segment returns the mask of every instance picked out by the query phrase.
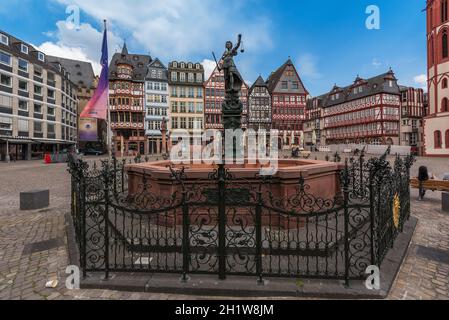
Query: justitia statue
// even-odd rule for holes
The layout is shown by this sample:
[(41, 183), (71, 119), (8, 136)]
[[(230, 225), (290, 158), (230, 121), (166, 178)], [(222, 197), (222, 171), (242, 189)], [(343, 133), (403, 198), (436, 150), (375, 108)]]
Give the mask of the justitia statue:
[[(234, 48), (232, 41), (226, 42), (226, 49), (219, 63), (216, 60), (218, 70), (224, 72), (225, 88), (226, 96), (222, 106), (223, 118), (223, 124), (225, 129), (232, 129), (236, 130), (241, 128), (241, 120), (243, 109), (243, 105), (239, 98), (242, 86), (244, 82), (234, 62), (234, 57), (238, 55), (238, 51), (242, 43), (242, 35), (238, 35), (238, 42)], [(242, 48), (241, 53), (245, 52)]]

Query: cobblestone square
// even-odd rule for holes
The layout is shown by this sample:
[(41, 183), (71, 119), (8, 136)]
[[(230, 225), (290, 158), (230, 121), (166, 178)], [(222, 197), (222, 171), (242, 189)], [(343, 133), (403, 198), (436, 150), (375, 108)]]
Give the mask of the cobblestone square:
[[(68, 264), (68, 256), (66, 232), (66, 215), (70, 208), (70, 190), (69, 177), (66, 164), (46, 165), (39, 161), (30, 162), (0, 163), (0, 299), (52, 300), (57, 299), (162, 299), (207, 299), (211, 297), (187, 296), (177, 295), (121, 292), (101, 290), (69, 290), (65, 288), (65, 270)], [(424, 201), (418, 201), (418, 190), (412, 190), (412, 213), (419, 221), (409, 251), (389, 297), (394, 300), (437, 299), (449, 300), (449, 214), (441, 211), (441, 192), (429, 192)], [(19, 211), (19, 192), (43, 188), (50, 189), (50, 208), (34, 211)], [(413, 175), (417, 174), (417, 168), (421, 165), (427, 165), (436, 176), (440, 176), (449, 171), (449, 163), (444, 159), (433, 159), (419, 158), (413, 168)], [(55, 289), (46, 288), (45, 283), (51, 280), (59, 280)], [(312, 157), (323, 158), (323, 154), (317, 154)]]

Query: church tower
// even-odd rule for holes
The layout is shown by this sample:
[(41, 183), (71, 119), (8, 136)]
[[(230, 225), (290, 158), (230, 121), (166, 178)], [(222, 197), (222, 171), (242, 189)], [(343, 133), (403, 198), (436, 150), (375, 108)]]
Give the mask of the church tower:
[(427, 0), (427, 38), (428, 60), (428, 91), (429, 105), (426, 116), (424, 120), (424, 130), (425, 152), (425, 156), (445, 156), (449, 157), (449, 55), (449, 21), (448, 17), (449, 13), (448, 0)]

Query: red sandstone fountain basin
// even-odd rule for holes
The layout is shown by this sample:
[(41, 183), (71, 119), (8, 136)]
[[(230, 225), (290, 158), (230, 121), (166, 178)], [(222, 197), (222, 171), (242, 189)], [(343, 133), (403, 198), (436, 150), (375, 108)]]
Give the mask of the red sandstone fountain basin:
[[(308, 192), (316, 197), (324, 199), (333, 199), (338, 190), (338, 174), (341, 167), (339, 164), (321, 161), (311, 160), (278, 160), (278, 171), (272, 176), (277, 182), (270, 185), (270, 190), (274, 196), (282, 198), (288, 198), (297, 192), (297, 188), (301, 177), (305, 180), (305, 185), (309, 186)], [(162, 197), (169, 197), (176, 191), (180, 190), (180, 185), (174, 185), (171, 176), (170, 166), (177, 171), (184, 167), (185, 178), (183, 180), (186, 187), (201, 180), (203, 184), (209, 179), (209, 175), (218, 167), (211, 165), (203, 164), (173, 165), (171, 161), (158, 161), (158, 162), (135, 164), (128, 165), (126, 169), (129, 179), (128, 181), (129, 193), (131, 195), (138, 193), (143, 181), (143, 176), (145, 176), (147, 181), (151, 186), (151, 192)], [(245, 164), (235, 164), (225, 165), (234, 178), (239, 179), (256, 182), (261, 179), (258, 176), (262, 167), (269, 167), (256, 163), (254, 164), (246, 162)], [(211, 180), (210, 185), (216, 184), (216, 181)]]

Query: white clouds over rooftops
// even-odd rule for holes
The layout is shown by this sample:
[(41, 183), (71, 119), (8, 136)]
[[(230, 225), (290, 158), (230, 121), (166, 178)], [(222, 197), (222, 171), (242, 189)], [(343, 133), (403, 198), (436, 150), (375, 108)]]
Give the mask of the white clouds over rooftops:
[[(81, 12), (101, 21), (106, 18), (111, 24), (114, 34), (120, 34), (122, 30), (132, 35), (132, 42), (137, 44), (145, 52), (151, 51), (152, 55), (170, 59), (186, 59), (195, 55), (209, 56), (211, 51), (215, 48), (224, 48), (225, 40), (234, 40), (239, 32), (244, 34), (244, 43), (247, 48), (272, 47), (270, 32), (270, 20), (266, 17), (260, 16), (247, 20), (239, 8), (242, 4), (237, 0), (204, 1), (200, 0), (168, 0), (160, 1), (138, 0), (131, 1), (89, 0), (54, 0), (63, 5), (75, 5), (79, 7)], [(61, 44), (71, 47), (71, 39), (61, 39)]]

